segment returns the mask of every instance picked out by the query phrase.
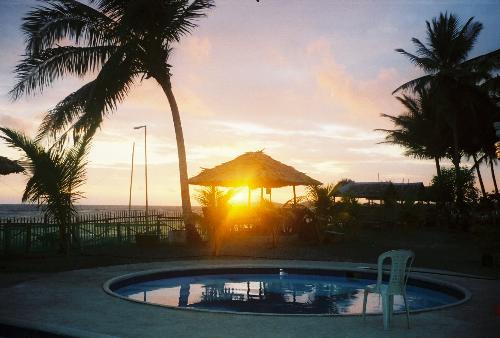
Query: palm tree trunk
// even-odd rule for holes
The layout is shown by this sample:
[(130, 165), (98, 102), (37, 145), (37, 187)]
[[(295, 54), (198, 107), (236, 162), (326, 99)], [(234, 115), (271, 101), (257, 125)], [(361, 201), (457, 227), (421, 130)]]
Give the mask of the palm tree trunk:
[(479, 167), (479, 163), (475, 154), (472, 155), (474, 161), (477, 174), (480, 185), (481, 190), (483, 197), (485, 197), (486, 199), (487, 196), (484, 185)]
[(455, 121), (453, 130), (454, 146), (453, 156), (452, 161), (454, 165), (455, 169), (455, 185), (456, 199), (455, 201), (458, 208), (460, 211), (462, 209), (463, 199), (463, 191), (460, 176), (460, 164), (461, 156), (458, 143), (458, 130), (457, 121)]
[(441, 170), (440, 166), (439, 157), (436, 156), (434, 159), (435, 159), (436, 171), (438, 179), (442, 178), (441, 177)]
[(495, 193), (498, 197), (499, 193), (499, 192), (495, 175), (494, 167), (492, 158), (491, 160), (490, 158), (490, 167), (493, 183), (494, 183)]
[(155, 78), (162, 88), (168, 99), (171, 110), (175, 133), (177, 145), (179, 165), (180, 182), (183, 216), (185, 224), (190, 223), (192, 212), (191, 206), (188, 179), (186, 154), (183, 134), (179, 110), (173, 93), (169, 75), (165, 76)]

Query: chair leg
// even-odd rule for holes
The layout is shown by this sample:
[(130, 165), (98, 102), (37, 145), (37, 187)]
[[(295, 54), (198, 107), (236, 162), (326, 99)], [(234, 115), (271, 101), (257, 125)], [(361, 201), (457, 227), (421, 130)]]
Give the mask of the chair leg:
[(406, 310), (407, 322), (408, 329), (410, 329), (410, 323), (409, 310), (409, 306), (408, 304), (406, 295), (404, 293), (403, 297), (405, 305)]
[(363, 309), (362, 313), (363, 317), (363, 321), (365, 321), (366, 308), (368, 292), (365, 288), (364, 292), (363, 305)]
[(389, 323), (391, 323), (392, 322), (393, 314), (394, 295), (390, 295), (389, 298), (389, 307), (388, 305), (389, 311)]
[(389, 305), (389, 300), (390, 296), (386, 294), (382, 294), (382, 300), (383, 318), (384, 330), (388, 330), (389, 328), (390, 321), (390, 317), (389, 310), (390, 312)]

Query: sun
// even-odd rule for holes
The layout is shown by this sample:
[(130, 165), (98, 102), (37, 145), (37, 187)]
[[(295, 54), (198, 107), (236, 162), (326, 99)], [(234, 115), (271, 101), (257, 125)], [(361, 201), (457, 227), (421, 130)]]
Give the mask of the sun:
[(248, 194), (246, 190), (243, 189), (239, 191), (231, 198), (230, 198), (228, 202), (232, 205), (240, 205), (247, 204), (248, 202)]

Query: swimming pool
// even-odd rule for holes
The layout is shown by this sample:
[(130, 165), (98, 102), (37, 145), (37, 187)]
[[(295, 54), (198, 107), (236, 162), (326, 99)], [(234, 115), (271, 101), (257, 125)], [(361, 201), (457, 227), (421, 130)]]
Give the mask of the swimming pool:
[[(376, 275), (373, 271), (353, 270), (300, 269), (296, 268), (240, 268), (226, 268), (147, 272), (116, 278), (106, 283), (105, 288), (109, 293), (131, 301), (142, 302), (174, 308), (237, 313), (298, 315), (356, 315), (362, 312), (363, 290), (366, 285), (375, 283)], [(457, 286), (434, 280), (413, 277), (408, 280), (407, 295), (411, 312), (425, 311), (459, 304), (467, 299), (467, 291)], [(367, 313), (381, 313), (381, 302), (377, 294), (370, 294), (368, 298)], [(396, 296), (394, 307), (395, 312), (404, 311), (402, 297)]]

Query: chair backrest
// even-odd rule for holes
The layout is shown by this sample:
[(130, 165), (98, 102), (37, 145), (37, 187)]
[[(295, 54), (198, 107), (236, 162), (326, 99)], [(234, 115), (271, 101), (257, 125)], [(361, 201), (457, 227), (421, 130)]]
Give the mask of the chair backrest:
[(392, 294), (402, 294), (405, 289), (409, 274), (415, 255), (411, 250), (392, 250), (382, 253), (378, 258), (378, 267), (377, 286), (382, 285), (383, 268), (383, 264), (386, 259), (390, 259), (391, 266), (388, 284), (388, 292)]

